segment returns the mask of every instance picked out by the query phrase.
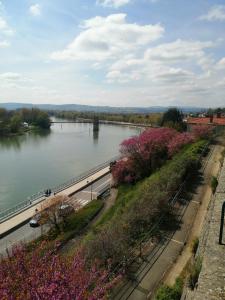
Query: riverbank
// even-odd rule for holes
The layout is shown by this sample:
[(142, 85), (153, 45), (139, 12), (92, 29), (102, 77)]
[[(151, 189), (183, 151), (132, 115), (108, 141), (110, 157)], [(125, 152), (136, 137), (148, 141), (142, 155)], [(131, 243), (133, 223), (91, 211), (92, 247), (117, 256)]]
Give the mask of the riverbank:
[(0, 140), (12, 138), (14, 138), (25, 135), (26, 134), (33, 133), (43, 135), (41, 134), (46, 134), (50, 133), (51, 129), (44, 129), (40, 127), (36, 126), (31, 126), (27, 127), (24, 127), (21, 129), (16, 133), (10, 133), (7, 135), (2, 135), (0, 136)]

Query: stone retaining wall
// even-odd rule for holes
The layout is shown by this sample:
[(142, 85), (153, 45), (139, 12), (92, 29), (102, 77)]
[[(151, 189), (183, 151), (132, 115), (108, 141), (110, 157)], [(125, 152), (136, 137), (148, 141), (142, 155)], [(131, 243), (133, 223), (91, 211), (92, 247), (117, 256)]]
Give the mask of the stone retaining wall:
[[(219, 183), (215, 194), (212, 198), (209, 207), (208, 212), (203, 229), (201, 235), (200, 239), (199, 248), (197, 254), (203, 258), (202, 269), (199, 278), (197, 288), (193, 292), (185, 291), (185, 294), (182, 299), (189, 300), (220, 300), (225, 299), (225, 245), (223, 245), (219, 245), (219, 236), (221, 213), (222, 205), (225, 200), (225, 163), (224, 163), (219, 176)], [(223, 240), (224, 244), (225, 244), (225, 225), (224, 227), (224, 236)]]

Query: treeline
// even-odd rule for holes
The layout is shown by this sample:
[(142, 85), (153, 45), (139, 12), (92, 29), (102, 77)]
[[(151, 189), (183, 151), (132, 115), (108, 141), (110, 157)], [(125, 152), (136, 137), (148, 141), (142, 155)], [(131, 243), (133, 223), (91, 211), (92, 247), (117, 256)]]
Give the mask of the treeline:
[(207, 112), (207, 116), (210, 116), (214, 114), (225, 114), (225, 107), (223, 108), (209, 109)]
[(106, 121), (105, 120), (109, 121), (124, 122), (142, 124), (156, 125), (160, 125), (162, 117), (162, 113), (142, 114), (118, 114), (104, 113), (86, 112), (70, 111), (56, 112), (52, 111), (51, 114), (58, 118), (63, 118), (71, 120), (82, 119), (93, 119), (97, 116), (100, 120)]
[(2, 108), (0, 108), (0, 136), (7, 136), (15, 134), (23, 133), (25, 131), (29, 129), (29, 126), (36, 127), (43, 129), (49, 129), (51, 124), (50, 119), (48, 113), (40, 110), (36, 108), (28, 109), (24, 109), (13, 111), (8, 111)]

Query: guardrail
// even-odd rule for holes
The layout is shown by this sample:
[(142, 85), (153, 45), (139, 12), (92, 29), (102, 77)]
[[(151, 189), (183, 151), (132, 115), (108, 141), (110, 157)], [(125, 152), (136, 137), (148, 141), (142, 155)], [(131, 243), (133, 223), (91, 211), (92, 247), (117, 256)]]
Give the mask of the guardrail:
[[(78, 176), (73, 178), (70, 180), (62, 184), (51, 189), (52, 192), (56, 194), (78, 183), (101, 170), (110, 165), (111, 162), (118, 160), (121, 156), (117, 156), (97, 166), (86, 172), (85, 172)], [(35, 204), (43, 200), (44, 200), (45, 195), (45, 191), (43, 190), (29, 197), (24, 201), (13, 207), (0, 212), (0, 223), (7, 218), (17, 213), (22, 210), (31, 206), (36, 202)]]

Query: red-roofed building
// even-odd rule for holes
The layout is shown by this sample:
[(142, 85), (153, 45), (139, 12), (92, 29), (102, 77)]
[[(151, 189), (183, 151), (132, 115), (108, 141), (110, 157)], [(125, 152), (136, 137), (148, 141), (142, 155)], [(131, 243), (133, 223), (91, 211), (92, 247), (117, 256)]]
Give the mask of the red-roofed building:
[(222, 117), (219, 115), (215, 116), (207, 117), (189, 117), (187, 120), (188, 129), (191, 130), (192, 127), (198, 125), (208, 125), (213, 127), (217, 130), (216, 131), (224, 130), (225, 128), (225, 117)]

